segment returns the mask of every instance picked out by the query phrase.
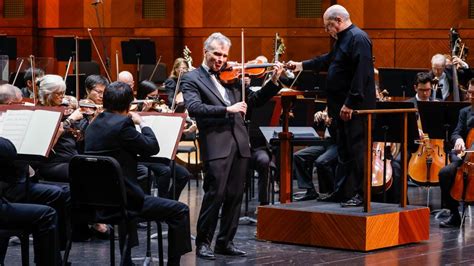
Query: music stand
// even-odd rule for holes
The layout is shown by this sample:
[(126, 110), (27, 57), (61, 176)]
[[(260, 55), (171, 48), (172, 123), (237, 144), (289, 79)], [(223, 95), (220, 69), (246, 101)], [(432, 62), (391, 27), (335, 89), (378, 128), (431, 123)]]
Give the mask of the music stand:
[(420, 102), (417, 103), (418, 112), (422, 123), (423, 132), (428, 134), (431, 139), (444, 139), (445, 161), (445, 166), (448, 161), (448, 155), (452, 149), (450, 141), (450, 136), (457, 125), (460, 109), (470, 105), (470, 102), (440, 102), (426, 101)]
[(14, 37), (8, 37), (5, 35), (0, 35), (0, 55), (8, 55), (9, 59), (12, 60), (16, 59), (17, 55), (17, 39)]
[[(66, 90), (65, 94), (68, 95), (76, 97), (76, 75), (72, 74), (67, 75), (66, 86)], [(86, 75), (84, 74), (79, 74), (79, 95), (81, 97), (77, 100), (81, 99), (85, 99), (87, 95), (85, 88), (85, 83)]]
[[(54, 37), (55, 56), (58, 61), (69, 61), (70, 57), (74, 57), (76, 54), (75, 38), (72, 36), (63, 36), (59, 37)], [(79, 62), (90, 62), (92, 57), (91, 48), (91, 43), (90, 39), (78, 39), (79, 51)]]
[(407, 69), (385, 68), (378, 68), (379, 72), (380, 88), (385, 89), (389, 92), (390, 96), (398, 96), (413, 97), (416, 93), (413, 86), (417, 72), (427, 72), (427, 69)]
[[(403, 132), (398, 129), (403, 127), (403, 113), (390, 113), (388, 114), (376, 114), (373, 129), (373, 136), (372, 138), (373, 142), (381, 142), (401, 143), (403, 138)], [(412, 143), (414, 140), (419, 138), (417, 133), (418, 133), (415, 113), (408, 113), (407, 140), (407, 144)], [(403, 109), (414, 108), (413, 103), (411, 102), (376, 102), (376, 109)], [(384, 168), (386, 169), (387, 160), (391, 155), (390, 146), (383, 145), (385, 146), (384, 155)], [(385, 189), (386, 181), (386, 173), (384, 169), (383, 186)], [(383, 202), (386, 203), (386, 192), (383, 188)]]
[(141, 77), (140, 76), (140, 68), (141, 64), (145, 64), (156, 65), (156, 53), (155, 44), (153, 40), (147, 39), (131, 39), (128, 41), (121, 41), (122, 56), (122, 60), (124, 64), (137, 64), (137, 78)]

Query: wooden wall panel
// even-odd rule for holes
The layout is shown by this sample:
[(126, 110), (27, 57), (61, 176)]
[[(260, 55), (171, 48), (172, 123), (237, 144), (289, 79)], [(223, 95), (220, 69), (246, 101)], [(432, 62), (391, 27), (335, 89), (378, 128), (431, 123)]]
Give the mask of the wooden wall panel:
[(135, 12), (135, 0), (112, 0), (111, 17), (111, 26), (116, 27), (125, 27), (127, 28), (135, 26), (135, 22), (134, 17), (141, 17), (141, 13)]
[(82, 28), (84, 23), (83, 18), (83, 3), (91, 1), (77, 0), (68, 0), (66, 1), (59, 1), (59, 18), (58, 27), (69, 28)]
[[(458, 27), (460, 19), (462, 16), (461, 4), (462, 0), (430, 0), (428, 8), (428, 15), (430, 28), (441, 28), (448, 29), (452, 27)], [(467, 14), (465, 14), (465, 18), (467, 18)]]
[(395, 9), (396, 1), (384, 1), (382, 5), (380, 0), (365, 0), (364, 3), (364, 28), (379, 28), (377, 29), (385, 28), (394, 28), (395, 24), (396, 13), (396, 7)]
[(284, 0), (261, 0), (261, 5), (263, 12), (260, 12), (261, 18), (261, 25), (267, 27), (271, 26), (274, 27), (290, 27), (290, 24), (288, 22), (288, 17), (292, 15), (288, 8), (288, 2), (290, 1)]
[(393, 39), (372, 39), (373, 45), (373, 55), (375, 58), (375, 66), (377, 67), (381, 66), (386, 67), (394, 67), (395, 65), (395, 55), (394, 51), (395, 43)]
[(396, 22), (395, 24), (396, 28), (409, 28), (411, 29), (416, 28), (430, 28), (429, 21), (430, 14), (426, 12), (429, 10), (429, 0), (420, 0), (416, 1), (408, 0), (395, 0), (396, 8), (395, 6), (396, 18)]
[(343, 1), (338, 1), (338, 3), (346, 8), (350, 14), (351, 20), (353, 23), (360, 27), (365, 27), (364, 6), (365, 6), (364, 1), (342, 0)]
[(55, 28), (59, 27), (59, 4), (60, 0), (38, 0), (38, 23), (37, 21), (38, 28)]
[(180, 25), (179, 26), (184, 28), (188, 28), (203, 27), (203, 1), (205, 0), (182, 0), (181, 8), (183, 8), (177, 13), (182, 16)]
[(262, 2), (259, 0), (241, 0), (239, 1), (231, 1), (231, 23), (232, 27), (256, 27), (263, 26), (261, 22), (261, 13), (266, 12), (265, 7), (262, 7)]
[(231, 0), (222, 0), (218, 1), (212, 0), (203, 0), (203, 23), (204, 27), (222, 27), (226, 28), (231, 27)]

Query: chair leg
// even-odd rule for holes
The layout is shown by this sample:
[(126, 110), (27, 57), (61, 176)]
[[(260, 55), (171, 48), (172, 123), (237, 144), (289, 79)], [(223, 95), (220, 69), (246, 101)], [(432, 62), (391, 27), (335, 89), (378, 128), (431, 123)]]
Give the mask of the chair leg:
[(127, 254), (129, 247), (129, 233), (127, 232), (125, 236), (124, 244), (121, 257), (120, 266), (124, 266), (125, 264), (125, 258), (130, 255), (131, 257), (131, 254)]
[(4, 237), (0, 238), (0, 265), (4, 265), (4, 261), (8, 247), (9, 240), (9, 236), (8, 238), (2, 238)]
[(115, 265), (115, 238), (114, 225), (112, 225), (110, 229), (109, 235), (110, 234), (109, 238), (110, 246), (109, 250), (110, 254), (110, 263), (111, 265)]
[[(190, 167), (190, 153), (188, 153), (188, 159), (187, 166), (189, 170)], [(190, 191), (191, 182), (189, 178), (188, 181), (188, 191)]]
[(162, 227), (160, 222), (155, 223), (157, 224), (158, 240), (158, 248), (159, 264), (160, 266), (164, 266), (163, 249), (163, 240), (162, 231)]
[(68, 260), (71, 248), (72, 248), (72, 243), (71, 236), (69, 236), (66, 244), (66, 248), (63, 256), (63, 261), (62, 265), (65, 266), (68, 264)]
[(25, 266), (29, 265), (29, 234), (27, 233), (20, 235), (21, 249), (22, 265)]

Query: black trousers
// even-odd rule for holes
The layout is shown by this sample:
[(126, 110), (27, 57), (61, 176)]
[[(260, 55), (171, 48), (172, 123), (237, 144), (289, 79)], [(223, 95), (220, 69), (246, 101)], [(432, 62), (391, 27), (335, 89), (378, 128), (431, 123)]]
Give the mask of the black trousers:
[[(57, 215), (53, 208), (47, 206), (31, 204), (9, 203), (2, 203), (0, 198), (0, 228), (5, 229), (26, 229), (31, 231), (33, 235), (33, 243), (35, 258), (35, 263), (38, 265), (60, 265), (61, 258), (60, 257), (59, 247), (57, 244)], [(6, 247), (8, 244), (8, 240), (5, 240), (0, 246)]]
[(438, 173), (441, 192), (441, 203), (442, 207), (451, 210), (451, 212), (458, 211), (459, 204), (457, 200), (453, 199), (450, 194), (450, 191), (454, 182), (455, 176), (456, 176), (457, 168), (462, 165), (463, 161), (461, 160), (457, 160), (442, 168)]
[(269, 169), (271, 160), (271, 155), (269, 151), (265, 148), (258, 149), (252, 150), (252, 155), (250, 163), (251, 167), (258, 172), (259, 179), (258, 182), (258, 199), (261, 204), (268, 204), (270, 200), (269, 194), (271, 190), (270, 187), (271, 182), (270, 181)]
[(203, 187), (205, 191), (197, 224), (196, 246), (202, 243), (211, 244), (217, 224), (219, 212), (222, 206), (220, 229), (216, 241), (216, 246), (226, 247), (231, 244), (237, 230), (241, 207), (241, 204), (248, 163), (248, 158), (241, 157), (238, 151), (237, 144), (232, 139), (229, 144), (231, 147), (231, 154), (226, 158), (218, 159), (205, 162), (205, 166), (206, 174)]
[[(176, 201), (158, 197), (145, 196), (144, 202), (142, 210), (138, 213), (138, 217), (147, 221), (165, 221), (168, 225), (168, 261), (171, 258), (178, 258), (182, 255), (192, 250), (191, 239), (189, 213), (189, 209), (186, 204)], [(131, 252), (129, 248), (125, 256), (125, 261), (131, 263)], [(121, 250), (123, 250), (124, 240), (123, 234), (119, 239), (119, 243)], [(136, 237), (136, 234), (133, 235), (133, 231), (128, 233), (132, 233), (131, 238)], [(131, 242), (136, 242), (135, 239), (131, 239)]]
[(185, 186), (192, 175), (184, 166), (175, 163), (176, 179), (176, 184), (174, 184), (174, 192), (171, 183), (172, 178), (172, 174), (171, 161), (169, 164), (159, 163), (150, 163), (145, 166), (150, 167), (155, 177), (155, 182), (158, 186), (158, 193), (160, 197), (165, 198), (178, 200), (181, 193)]
[(364, 117), (360, 116), (353, 116), (351, 120), (343, 122), (337, 114), (337, 118), (334, 118), (333, 123), (336, 123), (337, 135), (336, 141), (338, 156), (338, 164), (336, 170), (336, 179), (335, 181), (336, 191), (340, 191), (337, 196), (343, 200), (349, 199), (357, 194), (363, 195), (362, 183), (363, 179), (364, 156), (365, 150), (365, 135)]
[(70, 213), (71, 203), (69, 188), (68, 186), (60, 186), (37, 183), (15, 183), (13, 184), (8, 184), (2, 191), (5, 198), (11, 202), (20, 203), (26, 203), (46, 205), (53, 208), (56, 211), (58, 219), (58, 230), (61, 250), (64, 250), (66, 245), (68, 233), (71, 229)]

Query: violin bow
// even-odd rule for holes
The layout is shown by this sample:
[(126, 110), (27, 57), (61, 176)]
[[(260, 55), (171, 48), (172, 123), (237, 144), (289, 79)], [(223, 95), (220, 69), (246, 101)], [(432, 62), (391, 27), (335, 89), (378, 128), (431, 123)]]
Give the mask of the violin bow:
[(157, 69), (161, 61), (161, 56), (160, 56), (156, 64), (155, 65), (155, 66), (149, 78), (148, 77), (148, 81), (152, 81), (153, 76), (154, 76)]
[(244, 48), (244, 28), (242, 28), (241, 31), (241, 54), (242, 70), (241, 83), (242, 89), (241, 87), (242, 93), (242, 100), (244, 103), (246, 99), (245, 88), (245, 69), (244, 62), (245, 64)]
[(70, 56), (67, 64), (65, 74), (63, 79), (65, 83), (67, 81), (67, 77), (70, 67), (73, 57), (74, 56)]
[(95, 50), (98, 55), (100, 61), (108, 78), (111, 83), (112, 81), (112, 80), (110, 76), (100, 53), (95, 42), (91, 33), (92, 29), (90, 28), (88, 28), (88, 33), (93, 45)]
[(75, 56), (75, 79), (76, 77), (75, 84), (75, 92), (77, 101), (79, 102), (80, 98), (79, 78), (79, 37), (77, 36), (75, 36), (75, 51), (76, 49)]
[(172, 103), (171, 108), (172, 112), (173, 110), (173, 113), (176, 107), (176, 99), (178, 92), (181, 80), (183, 70), (182, 72), (181, 68), (178, 74), (178, 76), (177, 83), (175, 89)]
[(13, 81), (12, 84), (14, 86), (16, 81), (19, 74), (19, 72), (23, 64), (24, 60), (23, 57), (20, 62), (19, 66), (17, 70)]
[(118, 79), (119, 73), (119, 62), (118, 51), (117, 49), (115, 53), (116, 69), (116, 76), (117, 74), (116, 78), (117, 77), (116, 79)]
[(36, 82), (35, 67), (35, 59), (34, 55), (30, 55), (30, 66), (32, 70), (32, 77), (33, 95), (33, 102), (36, 106), (37, 98), (37, 94), (38, 94), (36, 86)]

